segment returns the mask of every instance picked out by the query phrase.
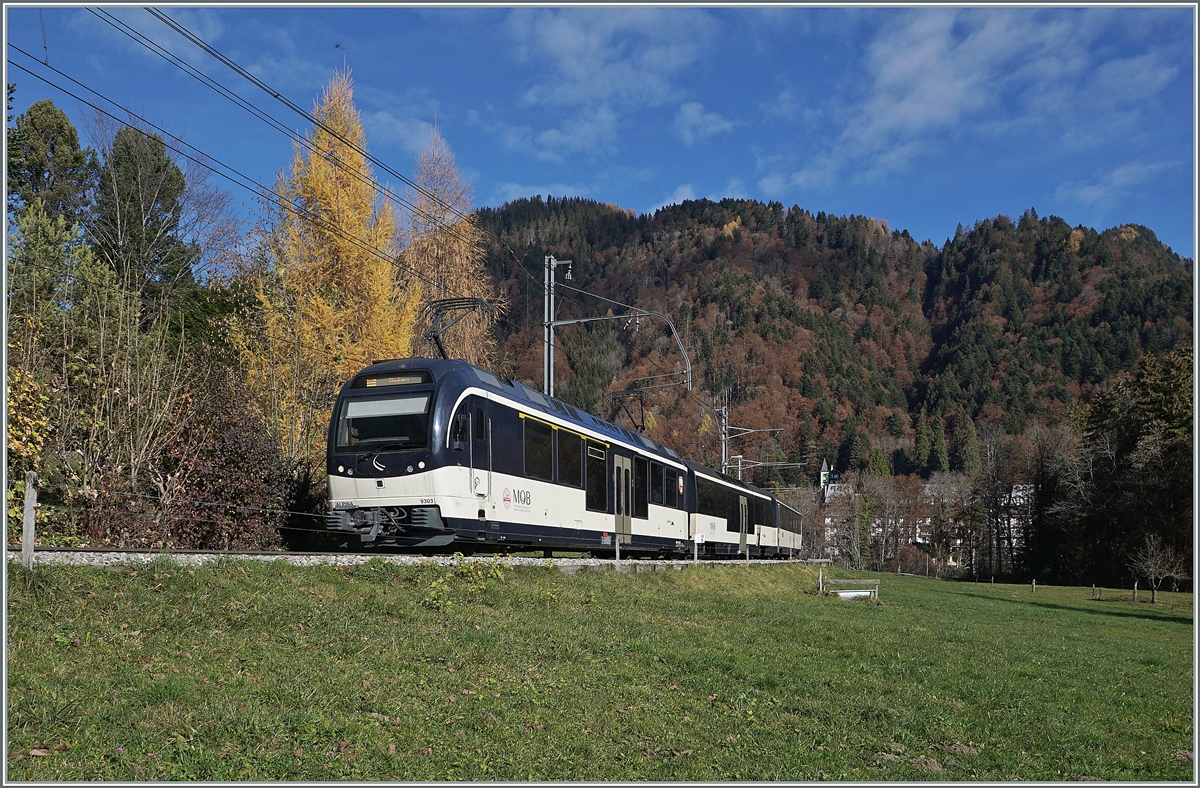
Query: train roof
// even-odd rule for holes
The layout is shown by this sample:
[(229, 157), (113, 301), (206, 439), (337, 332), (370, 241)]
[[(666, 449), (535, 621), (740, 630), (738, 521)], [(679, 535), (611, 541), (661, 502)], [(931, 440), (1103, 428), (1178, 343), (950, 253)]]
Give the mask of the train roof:
[(745, 489), (755, 494), (765, 497), (772, 497), (770, 493), (748, 482), (732, 477), (703, 465), (684, 459), (683, 462), (688, 468), (695, 472), (718, 479), (727, 484)]
[(718, 479), (727, 484), (745, 489), (755, 494), (779, 500), (780, 504), (792, 508), (768, 491), (695, 462), (681, 458), (674, 450), (641, 434), (604, 420), (512, 379), (503, 379), (491, 372), (459, 359), (449, 360), (414, 357), (410, 358), (376, 361), (356, 374), (346, 385), (353, 388), (355, 382), (366, 375), (419, 369), (428, 371), (437, 381), (456, 373), (465, 377), (464, 384), (481, 385), (543, 412), (601, 432), (619, 440), (666, 456), (681, 463), (694, 472)]
[(514, 380), (501, 378), (464, 360), (454, 360), (415, 358), (375, 361), (356, 375), (355, 380), (364, 375), (412, 369), (428, 370), (438, 382), (451, 373), (461, 373), (473, 378), (469, 383), (497, 391), (508, 397), (546, 413), (598, 431), (637, 447), (664, 455), (676, 461), (684, 462), (674, 450), (641, 434), (604, 420)]

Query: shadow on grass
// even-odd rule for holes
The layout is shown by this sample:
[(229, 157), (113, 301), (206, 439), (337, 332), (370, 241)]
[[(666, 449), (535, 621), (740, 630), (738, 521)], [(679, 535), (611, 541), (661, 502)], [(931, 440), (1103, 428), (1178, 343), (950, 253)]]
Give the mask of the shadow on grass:
[[(1161, 613), (1154, 609), (1141, 610), (1099, 609), (1098, 607), (1074, 606), (1034, 599), (1006, 598), (995, 595), (963, 590), (951, 592), (974, 598), (1036, 606), (1044, 608), (1127, 618), (1137, 618), (1181, 624), (1192, 626), (1193, 617)], [(1107, 602), (1103, 600), (1081, 600), (1085, 601), (1093, 601), (1100, 605), (1122, 604), (1116, 601)], [(1142, 606), (1142, 602), (1134, 603), (1124, 603)]]

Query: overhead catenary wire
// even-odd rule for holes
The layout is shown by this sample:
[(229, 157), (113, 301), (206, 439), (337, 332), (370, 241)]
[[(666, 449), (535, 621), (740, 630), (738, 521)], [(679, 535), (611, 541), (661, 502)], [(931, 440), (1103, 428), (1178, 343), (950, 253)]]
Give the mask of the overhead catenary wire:
[[(165, 15), (152, 9), (145, 9), (190, 41), (312, 123), (318, 126), (377, 166), (411, 186), (436, 204), (462, 218), (467, 218), (460, 210), (441, 201), (434, 195), (342, 136), (224, 55), (179, 24)], [(218, 83), (208, 78), (127, 25), (111, 17), (105, 20), (176, 66), (278, 130), (309, 148), (315, 150), (304, 136), (296, 134), (266, 113), (241, 99)], [(276, 205), (320, 226), (320, 219), (307, 214), (273, 190), (269, 189), (243, 173), (206, 154), (158, 126), (122, 107), (120, 108), (130, 116), (170, 137), (237, 176), (232, 176), (174, 147), (172, 150), (235, 184), (253, 191), (260, 196), (273, 195)], [(327, 224), (324, 228), (348, 241), (401, 267), (417, 278), (429, 284), (434, 282), (409, 267)], [(508, 243), (494, 233), (483, 229), (485, 234), (496, 240), (517, 262), (516, 269), (536, 285), (540, 284)], [(119, 122), (130, 125), (119, 118), (10, 60), (12, 65), (75, 98)], [(560, 283), (563, 288), (638, 312), (642, 310), (634, 306)], [(411, 209), (418, 210), (397, 195), (374, 182), (360, 177), (359, 179)], [(118, 103), (52, 67), (56, 73), (114, 105), (120, 107)], [(644, 379), (682, 374), (665, 370), (662, 365), (647, 357), (648, 361), (665, 374)], [(16, 51), (35, 60), (30, 54), (10, 43)], [(642, 387), (647, 389), (665, 387), (678, 384), (663, 384)], [(578, 300), (570, 297), (563, 299), (582, 307)], [(443, 224), (444, 229), (454, 232), (453, 226)], [(686, 401), (694, 407), (700, 407), (690, 399)]]
[[(430, 192), (345, 138), (262, 81), (178, 23), (156, 10), (147, 8), (149, 13), (162, 21), (194, 44), (316, 126), (321, 128), (377, 166), (414, 188), (433, 202), (461, 218), (468, 218), (460, 210), (442, 201)], [(87, 9), (97, 16), (213, 90), (314, 152), (315, 148), (305, 136), (297, 134), (271, 116), (189, 65), (124, 22), (103, 11), (99, 12)], [(107, 97), (56, 69), (50, 68), (56, 73), (123, 110), (133, 117), (217, 163), (254, 185), (249, 186), (214, 168), (208, 169), (236, 184), (253, 191), (259, 196), (269, 193), (277, 197), (277, 204), (296, 213), (295, 206), (281, 196), (249, 177), (192, 146), (164, 129), (138, 116)], [(541, 286), (510, 245), (499, 236), (485, 229), (479, 228), (510, 254), (516, 263), (516, 269), (536, 285)], [(420, 215), (420, 210), (371, 179), (365, 179), (356, 171), (351, 171), (356, 178)], [(428, 284), (436, 284), (410, 267), (402, 266)], [(48, 83), (53, 84), (18, 64), (12, 63), (27, 73)], [(453, 226), (442, 223), (442, 228), (461, 238)], [(100, 108), (64, 90), (69, 95), (102, 112)], [(10, 42), (11, 47), (27, 57), (34, 57)], [(334, 165), (348, 170), (339, 160)], [(191, 161), (195, 159), (172, 147)], [(593, 296), (614, 303), (620, 303), (598, 296)], [(587, 295), (594, 294), (567, 287)], [(439, 219), (424, 215), (436, 223)], [(195, 161), (202, 166), (208, 166), (204, 162)], [(105, 112), (119, 122), (125, 122)], [(631, 309), (637, 308), (620, 304)]]
[[(184, 61), (128, 24), (103, 10), (87, 10), (223, 97), (232, 102), (314, 154), (321, 154), (308, 135), (300, 134), (255, 105), (239, 96), (231, 90)], [(439, 224), (443, 230), (462, 240), (467, 240), (456, 228), (455, 224), (447, 224), (373, 179), (365, 176), (336, 157), (330, 163), (384, 197), (389, 198), (413, 213), (435, 224)], [(305, 113), (317, 125), (373, 163), (378, 160), (348, 141), (314, 117)], [(461, 220), (469, 217), (440, 200), (426, 190), (421, 189), (428, 199), (454, 212)], [(180, 28), (184, 27), (175, 23)]]
[[(146, 11), (205, 52), (315, 126), (322, 129), (373, 164), (412, 188), (435, 204), (461, 219), (470, 217), (455, 206), (446, 203), (419, 184), (349, 140), (295, 103), (163, 12), (147, 7)], [(189, 65), (129, 25), (104, 11), (87, 10), (215, 91), (294, 140), (316, 152), (310, 142), (263, 111)], [(540, 286), (533, 274), (527, 270), (513, 248), (499, 236), (485, 229), (479, 228), (509, 252), (518, 263), (517, 268), (535, 284)], [(419, 214), (421, 210), (371, 179), (373, 188)], [(635, 307), (565, 285), (560, 286), (631, 309)], [(118, 107), (117, 103), (57, 70), (52, 70)], [(453, 226), (442, 223), (435, 217), (425, 216), (452, 233)], [(239, 172), (241, 176), (250, 180), (263, 192), (266, 188)], [(153, 124), (148, 124), (166, 135), (170, 133)], [(28, 57), (33, 57), (11, 43), (12, 47)], [(124, 111), (146, 123), (143, 119), (121, 106)], [(169, 136), (183, 144), (188, 144), (173, 135)], [(238, 171), (221, 163), (231, 171)]]
[[(461, 221), (469, 219), (470, 213), (444, 201), (434, 193), (377, 157), (348, 140), (307, 111), (192, 32), (188, 28), (164, 13), (152, 8), (143, 9), (240, 76), (315, 126), (322, 129), (361, 155), (368, 161), (386, 173), (393, 176), (435, 205), (445, 210)], [(418, 205), (413, 205), (393, 194), (392, 196), (415, 213), (453, 233), (453, 225), (448, 224), (438, 217), (424, 213)], [(507, 250), (518, 264), (520, 259), (510, 245), (499, 236), (487, 230), (479, 228)], [(532, 278), (522, 265), (517, 265), (521, 271)]]
[[(440, 285), (414, 268), (401, 262), (399, 257), (385, 255), (356, 238), (327, 223), (268, 188), (251, 177), (211, 156), (163, 128), (138, 115), (107, 96), (53, 67), (48, 67), (56, 74), (123, 111), (129, 116), (197, 153), (201, 158), (194, 157), (174, 146), (167, 146), (174, 152), (234, 184), (254, 193), (258, 197), (274, 196), (273, 204), (334, 234), (377, 256), (385, 259), (410, 275), (426, 284), (436, 287)], [(10, 64), (123, 125), (136, 127), (89, 101), (22, 66), (9, 59)], [(309, 140), (302, 135), (297, 135), (267, 115), (264, 119), (312, 151), (316, 151)], [(390, 195), (402, 204), (419, 213), (416, 206), (410, 206), (401, 198), (378, 185), (374, 180), (362, 178), (361, 174), (351, 169), (353, 175), (376, 190)], [(479, 228), (487, 235), (495, 239), (518, 263), (517, 268), (532, 279), (532, 275), (521, 266), (515, 252), (505, 241), (489, 231)], [(446, 224), (435, 217), (428, 217), (444, 231), (461, 240), (465, 240), (455, 225)], [(32, 60), (37, 59), (16, 45), (9, 42), (11, 48)], [(229, 172), (223, 172), (208, 162), (214, 162)], [(335, 158), (334, 164), (345, 169), (345, 165)], [(501, 321), (507, 323), (507, 317), (501, 314)]]
[(242, 77), (315, 126), (321, 128), (355, 151), (387, 173), (392, 175), (436, 204), (462, 219), (466, 219), (470, 215), (463, 213), (460, 209), (446, 203), (419, 184), (345, 138), (295, 103), (166, 14), (153, 8), (146, 7), (143, 9)]
[[(358, 147), (324, 124), (320, 120), (192, 32), (187, 27), (156, 9), (144, 8), (146, 11), (243, 78), (315, 126), (321, 128), (363, 156), (368, 161), (412, 188), (435, 204), (463, 220), (470, 217), (455, 206), (446, 203), (434, 194), (372, 154)], [(536, 286), (541, 286), (536, 277), (526, 269), (521, 258), (504, 239), (495, 233), (480, 227), (482, 232), (493, 239), (512, 256), (517, 271), (525, 276)], [(453, 225), (449, 225), (437, 218), (422, 213), (418, 207), (401, 200), (401, 204), (453, 233)], [(172, 55), (172, 62), (179, 60)], [(188, 73), (195, 71), (189, 67)], [(163, 49), (155, 44), (156, 49)], [(126, 22), (121, 25), (129, 27)]]
[[(112, 99), (54, 68), (48, 67), (54, 72), (123, 111), (129, 116), (168, 137), (179, 146), (194, 151), (195, 155), (164, 141), (164, 145), (177, 154), (238, 186), (261, 196), (271, 195), (275, 198), (273, 204), (358, 247), (398, 267), (422, 282), (432, 285), (437, 284), (414, 268), (399, 261), (396, 257), (385, 254), (364, 241), (319, 218), (311, 211), (296, 206), (273, 189), (267, 187), (233, 167), (228, 165), (121, 105)], [(117, 122), (144, 133), (144, 130), (118, 117), (112, 113), (12, 60), (8, 59), (9, 64), (99, 112)], [(26, 52), (10, 42), (9, 46), (27, 57), (32, 57)], [(216, 163), (220, 167), (214, 167), (209, 161)]]

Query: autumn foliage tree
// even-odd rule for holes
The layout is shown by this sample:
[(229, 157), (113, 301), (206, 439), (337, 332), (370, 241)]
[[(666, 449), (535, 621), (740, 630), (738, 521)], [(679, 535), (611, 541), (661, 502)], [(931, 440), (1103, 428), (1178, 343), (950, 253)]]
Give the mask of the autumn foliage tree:
[(348, 70), (336, 74), (313, 109), (319, 123), (303, 145), (297, 145), (291, 167), (279, 176), (276, 191), (280, 198), (268, 201), (265, 223), (257, 231), (256, 255), (247, 268), (254, 299), (234, 329), (246, 369), (248, 385), (268, 424), (276, 431), (284, 457), (312, 476), (323, 457), (323, 437), (332, 403), (340, 384), (373, 359), (405, 357), (410, 353), (416, 310), (422, 293), (419, 282), (406, 281), (396, 260), (397, 224), (391, 204), (380, 199), (366, 154), (366, 142)]
[[(412, 208), (408, 213), (403, 259), (415, 287), (421, 286), (426, 301), (450, 298), (480, 298), (495, 307), (494, 311), (476, 310), (462, 319), (441, 339), (449, 355), (484, 367), (491, 366), (495, 359), (497, 344), (492, 330), (503, 304), (486, 268), (487, 250), (478, 216), (473, 211), (473, 188), (460, 175), (453, 153), (436, 128), (432, 132), (429, 145), (417, 156), (413, 178), (418, 188), (410, 191), (408, 200)], [(438, 355), (432, 342), (422, 339), (417, 350), (423, 355)]]

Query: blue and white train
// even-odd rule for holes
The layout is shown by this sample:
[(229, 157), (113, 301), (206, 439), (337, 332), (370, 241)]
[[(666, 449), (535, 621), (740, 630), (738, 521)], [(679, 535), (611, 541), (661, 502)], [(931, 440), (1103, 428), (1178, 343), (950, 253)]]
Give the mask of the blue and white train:
[(695, 541), (705, 556), (788, 556), (801, 550), (801, 515), (766, 491), (679, 457), (671, 448), (579, 410), (566, 403), (462, 361), (412, 358), (379, 362), (369, 366), (342, 387), (334, 407), (328, 438), (329, 509), (325, 526), (350, 548), (393, 547), (423, 550), (564, 550), (606, 554), (615, 551), (647, 555), (692, 554)]

